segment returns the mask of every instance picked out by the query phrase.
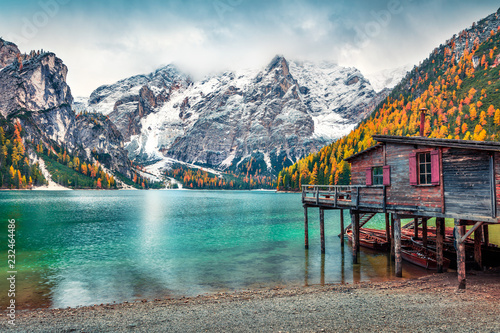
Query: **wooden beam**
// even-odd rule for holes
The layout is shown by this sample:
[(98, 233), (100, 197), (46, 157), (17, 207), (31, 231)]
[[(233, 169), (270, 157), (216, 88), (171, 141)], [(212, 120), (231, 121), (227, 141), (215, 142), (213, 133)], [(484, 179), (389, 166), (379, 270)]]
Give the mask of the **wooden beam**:
[(391, 240), (391, 236), (390, 235), (391, 231), (390, 226), (390, 217), (389, 213), (385, 213), (385, 217), (386, 231), (386, 241), (390, 244)]
[(335, 192), (334, 203), (334, 207), (337, 208), (338, 206), (338, 189), (339, 188), (335, 187)]
[(360, 208), (359, 207), (360, 201), (360, 191), (361, 187), (357, 187), (356, 190), (357, 194), (356, 192), (356, 209)]
[(391, 249), (391, 258), (394, 258), (395, 256), (395, 255), (394, 248), (395, 250), (394, 243), (394, 238), (395, 240), (394, 233), (395, 225), (394, 214), (391, 214)]
[(344, 244), (344, 215), (343, 210), (340, 210), (340, 226), (341, 232), (339, 236), (340, 236), (341, 240), (341, 245), (343, 248)]
[(395, 263), (395, 273), (396, 277), (402, 277), (402, 267), (401, 246), (401, 219), (396, 215), (394, 219), (394, 241)]
[(308, 210), (307, 206), (304, 206), (304, 233), (305, 237), (304, 240), (305, 244), (305, 248), (306, 250), (309, 249), (309, 245), (308, 228)]
[(484, 224), (483, 226), (483, 230), (484, 242), (485, 246), (489, 246), (489, 235), (488, 224)]
[(325, 255), (323, 252), (321, 255), (321, 264), (320, 281), (320, 285), (322, 285), (322, 287), (325, 283)]
[(358, 236), (356, 240), (356, 245), (358, 256), (358, 262), (359, 262), (360, 244), (360, 232), (361, 226), (360, 224), (361, 220), (360, 215), (358, 212), (357, 219), (357, 236)]
[(474, 231), (474, 258), (476, 267), (478, 270), (482, 270), (482, 246), (481, 248), (482, 242), (482, 228), (480, 227)]
[(387, 186), (384, 185), (383, 189), (383, 193), (382, 208), (383, 212), (386, 213), (387, 211)]
[(413, 224), (414, 230), (414, 238), (417, 239), (418, 239), (419, 232), (418, 234), (419, 219), (418, 218), (414, 218), (413, 220), (414, 226)]
[(427, 235), (428, 237), (427, 221), (429, 220), (426, 218), (422, 218), (422, 227), (423, 231), (422, 233), (423, 247), (426, 248), (427, 248), (428, 239)]
[(443, 273), (443, 243), (445, 227), (445, 222), (444, 218), (436, 218), (436, 239), (437, 269), (437, 273)]
[(357, 264), (359, 263), (358, 259), (359, 251), (359, 212), (355, 211), (357, 212), (355, 212), (351, 214), (352, 223), (352, 236), (353, 234), (352, 241), (353, 263), (353, 264)]
[(457, 262), (458, 284), (458, 289), (466, 289), (466, 266), (465, 257), (466, 259), (465, 250), (465, 244), (462, 239), (465, 234), (465, 226), (460, 226), (460, 220), (456, 219), (455, 222), (455, 234), (459, 237), (456, 237), (457, 245)]
[(324, 211), (321, 207), (319, 211), (320, 217), (320, 229), (321, 247), (321, 253), (324, 254), (325, 252), (325, 243), (324, 224)]
[[(484, 223), (482, 222), (476, 222), (470, 230), (466, 233), (465, 234), (461, 239), (462, 242), (466, 240), (467, 238), (468, 237)], [(467, 230), (465, 228), (465, 225), (463, 225), (463, 230)]]
[(304, 280), (305, 286), (308, 286), (309, 267), (309, 252), (306, 248), (305, 253), (305, 263)]

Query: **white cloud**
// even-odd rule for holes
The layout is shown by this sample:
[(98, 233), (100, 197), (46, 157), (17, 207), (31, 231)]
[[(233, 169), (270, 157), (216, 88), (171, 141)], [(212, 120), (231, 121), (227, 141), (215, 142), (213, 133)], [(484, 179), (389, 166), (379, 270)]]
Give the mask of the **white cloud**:
[[(278, 53), (290, 58), (338, 61), (341, 65), (354, 66), (366, 72), (418, 62), (426, 57), (432, 49), (460, 30), (497, 9), (495, 1), (489, 0), (480, 4), (463, 1), (422, 1), (400, 0), (402, 10), (394, 12), (386, 22), (378, 16), (396, 0), (377, 0), (365, 2), (302, 1), (240, 1), (219, 0), (217, 4), (226, 4), (219, 8), (215, 2), (197, 1), (143, 1), (139, 4), (118, 1), (102, 2), (89, 0), (84, 7), (80, 2), (70, 2), (36, 32), (36, 37), (20, 42), (15, 40), (23, 51), (42, 48), (54, 51), (69, 67), (68, 81), (75, 96), (87, 95), (100, 85), (110, 83), (132, 75), (147, 73), (162, 65), (174, 62), (193, 75), (198, 77), (213, 72), (244, 67), (263, 67)], [(34, 0), (31, 7), (3, 14), (0, 20), (0, 29), (5, 37), (9, 33), (22, 31), (25, 19), (30, 20), (41, 8)], [(359, 40), (359, 30), (369, 34), (368, 38)]]

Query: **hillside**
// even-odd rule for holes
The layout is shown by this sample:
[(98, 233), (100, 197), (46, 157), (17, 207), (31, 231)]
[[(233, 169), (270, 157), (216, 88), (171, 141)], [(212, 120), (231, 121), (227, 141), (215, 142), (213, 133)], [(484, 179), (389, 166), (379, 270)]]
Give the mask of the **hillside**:
[(349, 164), (344, 159), (375, 144), (372, 134), (408, 136), (418, 135), (420, 108), (428, 108), (425, 126), (425, 136), (433, 138), (443, 138), (484, 141), (500, 141), (500, 95), (499, 91), (500, 61), (499, 49), (500, 45), (500, 30), (499, 11), (476, 23), (470, 28), (461, 32), (433, 51), (426, 60), (416, 67), (396, 86), (388, 97), (377, 107), (373, 113), (348, 135), (321, 149), (318, 153), (312, 154), (280, 172), (278, 179), (278, 190), (299, 190), (302, 184), (349, 184), (350, 180)]

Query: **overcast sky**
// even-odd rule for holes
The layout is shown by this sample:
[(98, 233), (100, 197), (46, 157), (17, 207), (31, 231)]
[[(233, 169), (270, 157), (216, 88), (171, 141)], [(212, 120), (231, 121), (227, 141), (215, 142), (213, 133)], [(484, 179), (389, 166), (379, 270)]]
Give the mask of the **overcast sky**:
[(330, 60), (345, 66), (355, 66), (365, 73), (412, 64), (425, 59), (432, 49), (474, 22), (496, 11), (500, 5), (498, 1), (406, 0), (335, 1), (331, 0), (292, 0), (288, 1), (258, 0), (171, 0), (110, 1), (102, 0), (28, 0), (18, 1), (2, 0), (0, 15), (0, 36), (17, 44), (23, 53), (37, 48), (55, 52), (69, 68), (68, 81), (75, 96), (87, 96), (97, 87), (133, 75), (145, 73), (172, 62), (195, 77), (228, 69), (261, 67), (269, 63), (274, 55), (281, 54), (287, 58), (301, 60)]

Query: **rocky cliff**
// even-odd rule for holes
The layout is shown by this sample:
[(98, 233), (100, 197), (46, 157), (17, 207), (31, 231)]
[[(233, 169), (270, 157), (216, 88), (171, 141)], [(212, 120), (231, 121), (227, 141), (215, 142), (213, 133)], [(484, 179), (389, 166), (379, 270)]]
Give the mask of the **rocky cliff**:
[(171, 65), (150, 74), (132, 77), (110, 85), (100, 87), (90, 95), (89, 108), (109, 116), (126, 139), (130, 158), (143, 162), (160, 159), (166, 156), (185, 162), (202, 164), (221, 169), (236, 169), (251, 156), (261, 160), (270, 171), (275, 171), (329, 142), (349, 132), (387, 93), (377, 94), (359, 71), (352, 68), (344, 68), (330, 63), (291, 62), (277, 55), (265, 69), (258, 71), (235, 71), (210, 76), (195, 82)]
[(82, 150), (89, 159), (92, 151), (110, 156), (107, 167), (130, 176), (130, 165), (123, 147), (123, 138), (116, 128), (109, 120), (96, 123), (84, 116), (78, 119), (71, 107), (73, 100), (70, 89), (66, 82), (67, 68), (59, 58), (53, 53), (37, 53), (33, 52), (29, 55), (22, 55), (18, 53), (12, 56), (12, 52), (18, 51), (14, 44), (1, 41), (0, 58), (11, 63), (3, 67), (0, 71), (0, 115), (10, 121), (18, 118), (25, 130), (26, 139), (36, 142), (44, 142), (48, 145), (54, 143), (64, 147), (71, 151)]
[(17, 46), (11, 42), (5, 41), (4, 40), (0, 38), (0, 69), (4, 67), (13, 63), (17, 56), (20, 52)]

